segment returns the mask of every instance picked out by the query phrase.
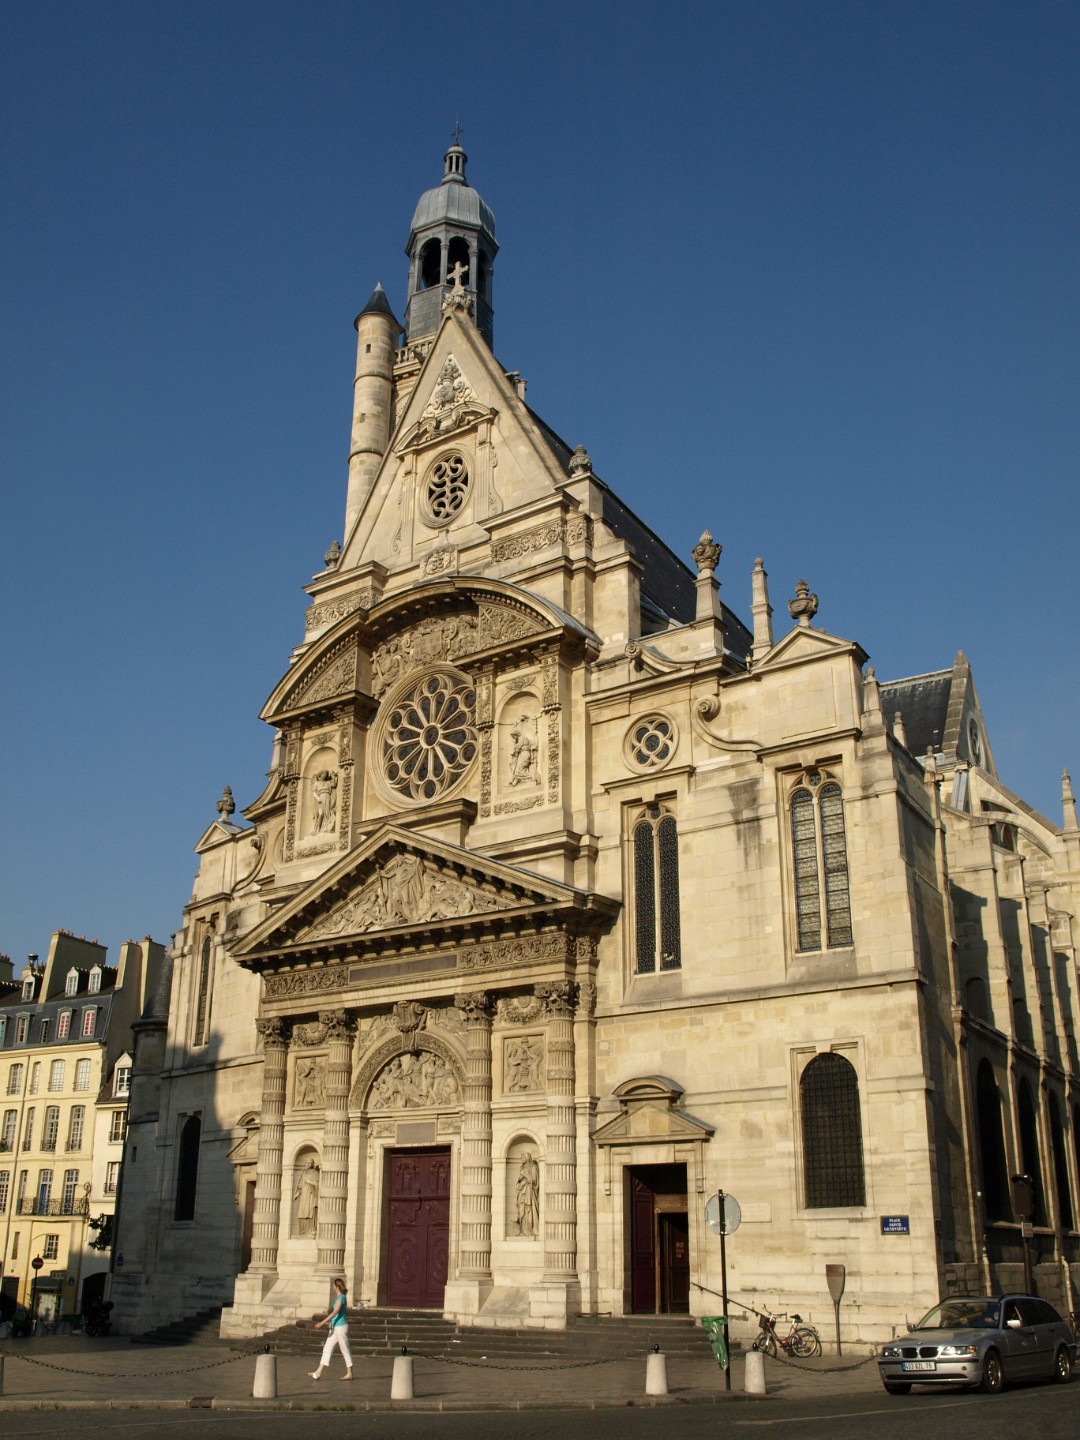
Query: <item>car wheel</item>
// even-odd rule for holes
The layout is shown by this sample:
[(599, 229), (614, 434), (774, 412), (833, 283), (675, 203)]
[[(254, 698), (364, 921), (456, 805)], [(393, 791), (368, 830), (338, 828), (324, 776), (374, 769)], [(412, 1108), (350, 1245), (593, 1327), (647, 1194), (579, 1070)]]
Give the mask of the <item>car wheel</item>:
[(892, 1382), (883, 1382), (886, 1392), (891, 1395), (908, 1395), (912, 1387), (910, 1383)]
[(1059, 1346), (1055, 1356), (1053, 1376), (1054, 1380), (1059, 1383), (1070, 1383), (1072, 1371), (1072, 1363), (1069, 1351), (1063, 1346)]
[(994, 1350), (989, 1350), (985, 1356), (979, 1385), (979, 1389), (984, 1392), (996, 1394), (1002, 1390), (1004, 1383), (1002, 1364), (999, 1354)]

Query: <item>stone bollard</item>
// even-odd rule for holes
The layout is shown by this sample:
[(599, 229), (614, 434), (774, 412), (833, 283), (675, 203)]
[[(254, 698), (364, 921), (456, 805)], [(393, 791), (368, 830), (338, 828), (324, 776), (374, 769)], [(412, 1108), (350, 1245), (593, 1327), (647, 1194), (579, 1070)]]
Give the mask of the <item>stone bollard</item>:
[(391, 1400), (410, 1400), (414, 1398), (413, 1379), (413, 1358), (403, 1346), (401, 1354), (395, 1357), (393, 1366)]
[(657, 1346), (647, 1356), (646, 1395), (668, 1395), (668, 1388), (666, 1366), (666, 1356)]
[(748, 1395), (766, 1395), (764, 1355), (760, 1350), (748, 1350), (745, 1355), (744, 1372), (744, 1393)]
[(267, 1350), (257, 1356), (253, 1392), (253, 1398), (270, 1399), (277, 1399), (277, 1371), (276, 1356)]

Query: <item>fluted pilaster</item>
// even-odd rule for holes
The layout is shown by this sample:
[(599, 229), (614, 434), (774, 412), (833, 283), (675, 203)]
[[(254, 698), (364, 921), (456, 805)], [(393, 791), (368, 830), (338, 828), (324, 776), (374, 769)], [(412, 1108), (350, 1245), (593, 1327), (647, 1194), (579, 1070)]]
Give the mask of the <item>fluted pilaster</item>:
[(455, 996), (455, 1005), (464, 1015), (467, 1052), (462, 1118), (462, 1162), (460, 1256), (459, 1273), (461, 1277), (475, 1280), (491, 1280), (492, 1130), (491, 1110), (492, 1076), (491, 1046), (492, 1002), (488, 992), (473, 992)]
[(323, 1273), (340, 1274), (344, 1268), (348, 1170), (349, 1133), (348, 1106), (351, 1083), (353, 1025), (344, 1011), (320, 1013), (319, 1020), (326, 1028), (328, 1041), (321, 1180), (319, 1195), (317, 1268)]
[(256, 1020), (257, 1033), (262, 1037), (264, 1052), (263, 1082), (253, 1221), (251, 1270), (276, 1271), (280, 1222), (284, 1113), (285, 1108), (288, 1032), (285, 1022), (278, 1018)]
[(548, 1015), (546, 1144), (544, 1201), (545, 1279), (563, 1280), (577, 1273), (577, 1210), (575, 1088), (575, 1054), (573, 1022), (578, 987), (570, 981), (535, 986), (535, 994), (543, 1001)]

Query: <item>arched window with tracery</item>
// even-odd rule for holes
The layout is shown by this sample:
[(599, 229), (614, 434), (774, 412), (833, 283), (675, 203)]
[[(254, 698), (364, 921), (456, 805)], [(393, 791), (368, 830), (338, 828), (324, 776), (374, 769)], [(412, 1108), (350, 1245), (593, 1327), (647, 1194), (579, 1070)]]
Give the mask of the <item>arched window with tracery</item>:
[(854, 1066), (841, 1054), (830, 1052), (817, 1055), (806, 1065), (800, 1078), (800, 1100), (805, 1202), (807, 1208), (865, 1206), (865, 1181), (858, 1077)]
[(1039, 1152), (1037, 1110), (1031, 1087), (1027, 1078), (1022, 1077), (1017, 1087), (1017, 1112), (1022, 1168), (1032, 1181), (1032, 1221), (1041, 1226), (1046, 1224), (1046, 1207)]
[(1065, 1133), (1060, 1104), (1057, 1095), (1050, 1091), (1048, 1098), (1048, 1108), (1051, 1148), (1060, 1223), (1062, 1229), (1072, 1230), (1074, 1225), (1074, 1214), (1070, 1189)]
[(790, 796), (789, 807), (793, 853), (796, 947), (800, 952), (850, 946), (853, 942), (843, 792), (837, 781), (825, 771), (815, 770), (805, 773)]
[(681, 936), (677, 821), (672, 813), (659, 805), (650, 805), (636, 817), (632, 829), (634, 912), (634, 968), (637, 973), (651, 973), (681, 968)]

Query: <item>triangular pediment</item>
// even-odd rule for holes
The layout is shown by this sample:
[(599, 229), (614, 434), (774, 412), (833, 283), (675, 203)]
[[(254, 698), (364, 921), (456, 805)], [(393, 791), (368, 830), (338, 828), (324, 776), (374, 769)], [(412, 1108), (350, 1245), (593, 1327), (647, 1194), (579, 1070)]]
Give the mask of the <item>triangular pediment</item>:
[[(446, 315), (397, 418), (388, 448), (343, 548), (338, 574), (372, 558), (393, 565), (411, 548), (451, 543), (463, 526), (484, 526), (492, 516), (552, 497), (566, 478), (561, 464), (511, 378), (504, 371), (470, 320), (451, 310)], [(468, 497), (457, 519), (441, 528), (436, 517), (424, 513), (425, 480), (432, 465), (445, 462), (447, 450), (458, 454), (467, 475)]]
[(422, 942), (451, 943), (455, 934), (496, 929), (500, 935), (588, 910), (613, 911), (615, 904), (506, 864), (388, 823), (293, 897), (245, 937), (231, 951), (237, 962), (252, 968), (289, 957), (414, 947)]
[(648, 1076), (625, 1082), (616, 1088), (614, 1094), (620, 1105), (620, 1113), (593, 1133), (593, 1141), (599, 1145), (630, 1145), (710, 1140), (715, 1128), (677, 1108), (683, 1092), (678, 1085), (662, 1076)]
[(848, 655), (854, 656), (860, 666), (869, 658), (857, 643), (834, 636), (826, 632), (809, 626), (797, 625), (778, 641), (754, 667), (755, 674), (761, 674), (765, 671), (827, 658)]

